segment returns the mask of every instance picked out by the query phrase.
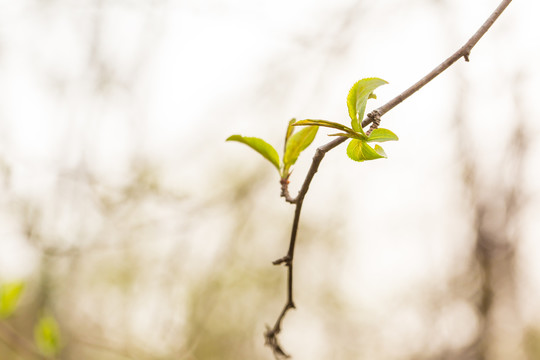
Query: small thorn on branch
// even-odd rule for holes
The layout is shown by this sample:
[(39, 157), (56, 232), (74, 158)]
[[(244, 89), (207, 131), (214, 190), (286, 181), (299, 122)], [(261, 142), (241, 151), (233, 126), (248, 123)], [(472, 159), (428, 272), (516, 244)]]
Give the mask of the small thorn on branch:
[(469, 58), (471, 51), (471, 47), (469, 46), (464, 46), (459, 52), (466, 62), (469, 62)]
[(285, 265), (289, 266), (291, 262), (291, 257), (288, 255), (285, 256), (272, 262), (273, 265), (279, 265), (283, 263), (285, 263)]
[(292, 309), (296, 309), (296, 307), (294, 303), (293, 301), (292, 303), (292, 299), (287, 305), (287, 310)]

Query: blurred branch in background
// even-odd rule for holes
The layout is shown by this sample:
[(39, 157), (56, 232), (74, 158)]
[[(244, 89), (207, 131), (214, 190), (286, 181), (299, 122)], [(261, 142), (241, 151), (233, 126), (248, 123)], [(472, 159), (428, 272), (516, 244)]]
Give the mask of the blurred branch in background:
[(474, 155), (475, 141), (467, 124), (477, 121), (466, 112), (469, 95), (467, 83), (462, 77), (456, 101), (454, 123), (459, 162), (462, 168), (462, 180), (470, 209), (471, 224), (474, 236), (473, 259), (465, 276), (470, 277), (472, 273), (477, 277), (476, 290), (472, 300), (477, 310), (479, 325), (476, 340), (460, 353), (447, 357), (455, 359), (524, 359), (524, 351), (522, 344), (524, 329), (517, 290), (520, 280), (516, 257), (520, 244), (520, 218), (526, 195), (524, 187), (524, 160), (527, 154), (528, 143), (527, 130), (528, 126), (519, 99), (522, 93), (522, 75), (517, 73), (512, 84), (512, 92), (515, 96), (512, 116), (507, 123), (508, 129), (508, 142), (496, 167), (496, 174), (482, 173), (482, 159)]

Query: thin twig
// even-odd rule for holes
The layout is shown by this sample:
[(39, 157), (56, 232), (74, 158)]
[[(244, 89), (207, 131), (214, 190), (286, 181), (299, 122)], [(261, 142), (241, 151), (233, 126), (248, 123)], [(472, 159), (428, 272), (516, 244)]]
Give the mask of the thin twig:
[[(279, 265), (283, 263), (287, 266), (288, 270), (287, 293), (287, 300), (284, 307), (272, 328), (267, 328), (265, 335), (265, 343), (272, 348), (276, 356), (289, 357), (283, 350), (278, 341), (277, 336), (281, 330), (281, 324), (284, 317), (288, 310), (295, 308), (293, 297), (293, 266), (294, 252), (300, 217), (303, 200), (309, 189), (310, 184), (315, 174), (318, 170), (319, 165), (327, 152), (344, 142), (348, 139), (344, 137), (340, 137), (318, 148), (315, 153), (311, 166), (297, 197), (291, 201), (296, 204), (295, 212), (291, 234), (291, 237), (288, 251), (285, 256), (273, 262), (274, 265)], [(283, 185), (282, 187), (282, 195), (283, 193)], [(282, 185), (285, 183), (282, 180)]]
[[(273, 262), (274, 265), (284, 264), (288, 267), (287, 296), (286, 303), (272, 328), (268, 327), (265, 333), (266, 344), (271, 347), (276, 357), (290, 357), (282, 348), (276, 336), (281, 332), (281, 324), (288, 310), (296, 308), (293, 299), (293, 265), (295, 244), (302, 205), (312, 180), (322, 160), (327, 152), (346, 141), (347, 137), (339, 137), (316, 149), (312, 163), (301, 188), (296, 198), (291, 197), (288, 190), (288, 179), (281, 179), (281, 195), (288, 202), (296, 205), (288, 252), (285, 256)], [(362, 128), (373, 123), (368, 131), (369, 133), (378, 127), (382, 116), (409, 97), (447, 69), (462, 57), (468, 62), (471, 50), (488, 30), (512, 0), (503, 0), (479, 29), (462, 47), (420, 80), (400, 94), (385, 104), (369, 113), (362, 122)]]
[[(462, 57), (468, 62), (470, 53), (472, 49), (493, 24), (505, 9), (511, 2), (513, 0), (503, 0), (495, 10), (476, 32), (460, 49), (435, 68), (429, 73), (413, 85), (391, 100), (377, 109), (376, 110), (381, 116), (409, 97), (444, 71)], [(362, 126), (364, 127), (372, 122), (372, 118), (368, 116), (362, 121)]]

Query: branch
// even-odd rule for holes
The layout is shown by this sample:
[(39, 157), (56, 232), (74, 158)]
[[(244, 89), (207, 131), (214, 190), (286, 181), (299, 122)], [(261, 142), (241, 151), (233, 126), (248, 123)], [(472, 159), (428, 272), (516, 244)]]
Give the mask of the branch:
[[(381, 116), (385, 114), (397, 105), (409, 97), (440, 74), (447, 69), (462, 57), (468, 62), (470, 53), (472, 49), (493, 24), (510, 3), (513, 0), (503, 0), (495, 10), (476, 32), (462, 47), (420, 80), (400, 94), (376, 110)], [(365, 127), (373, 121), (369, 115), (362, 121), (362, 126)]]
[[(291, 197), (288, 190), (288, 179), (281, 179), (281, 195), (288, 202), (296, 205), (288, 252), (285, 256), (273, 262), (274, 265), (284, 264), (288, 269), (287, 292), (287, 300), (273, 327), (267, 327), (265, 334), (265, 344), (271, 347), (276, 357), (290, 357), (282, 348), (276, 336), (281, 332), (281, 324), (288, 310), (295, 308), (293, 297), (293, 263), (296, 238), (303, 201), (309, 189), (310, 184), (318, 168), (326, 153), (347, 140), (347, 137), (339, 137), (316, 149), (312, 163), (301, 188), (296, 198)], [(462, 57), (468, 62), (470, 53), (472, 49), (498, 18), (512, 0), (503, 0), (500, 4), (477, 31), (462, 47), (420, 80), (400, 94), (385, 104), (369, 113), (362, 122), (362, 127), (372, 124), (368, 131), (369, 133), (378, 127), (382, 116), (409, 97), (452, 65)]]
[[(287, 254), (283, 257), (273, 262), (274, 265), (279, 265), (283, 263), (287, 266), (288, 270), (287, 293), (287, 300), (285, 305), (272, 329), (268, 327), (265, 333), (265, 344), (270, 346), (273, 350), (276, 356), (289, 357), (282, 349), (277, 339), (277, 336), (281, 330), (281, 324), (284, 317), (288, 310), (295, 308), (293, 297), (293, 263), (296, 238), (303, 200), (309, 189), (310, 184), (318, 168), (326, 153), (348, 139), (344, 137), (340, 137), (318, 148), (315, 153), (311, 166), (297, 197), (293, 199), (286, 198), (287, 201), (296, 204), (289, 248)], [(288, 197), (288, 193), (286, 183), (282, 181), (282, 195), (286, 191)]]

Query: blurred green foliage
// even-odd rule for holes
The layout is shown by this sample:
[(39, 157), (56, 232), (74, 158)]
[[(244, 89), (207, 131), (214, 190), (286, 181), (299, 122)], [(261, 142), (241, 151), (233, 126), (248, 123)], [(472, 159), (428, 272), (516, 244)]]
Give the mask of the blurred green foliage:
[(6, 318), (10, 316), (15, 310), (24, 291), (25, 283), (21, 281), (16, 281), (12, 282), (7, 282), (0, 284), (0, 319)]
[(54, 356), (59, 353), (61, 346), (61, 338), (59, 326), (54, 317), (48, 314), (46, 314), (40, 318), (35, 326), (34, 331), (34, 338), (38, 348), (42, 354), (49, 357)]

